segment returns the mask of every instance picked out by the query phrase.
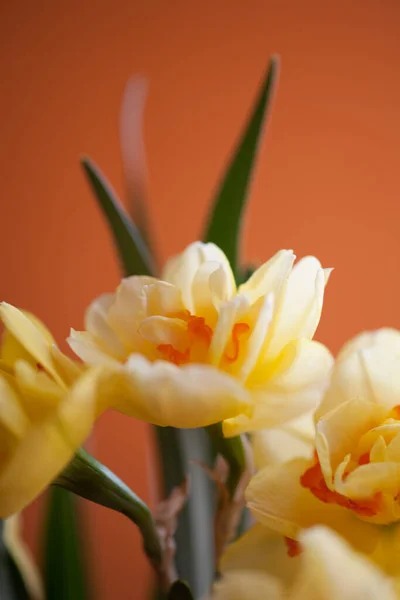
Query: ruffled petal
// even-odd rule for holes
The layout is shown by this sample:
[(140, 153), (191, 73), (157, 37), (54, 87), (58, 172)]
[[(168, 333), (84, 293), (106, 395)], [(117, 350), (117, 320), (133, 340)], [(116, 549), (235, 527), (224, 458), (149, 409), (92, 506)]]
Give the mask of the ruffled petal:
[(243, 416), (224, 422), (224, 434), (229, 437), (244, 432), (276, 427), (314, 409), (320, 400), (324, 392), (333, 362), (333, 358), (325, 346), (317, 342), (304, 339), (295, 341), (287, 345), (271, 373), (259, 371), (257, 378), (265, 377), (266, 381), (264, 385), (259, 384), (251, 389), (254, 403), (254, 412), (251, 418)]
[(338, 356), (332, 375), (331, 383), (324, 399), (316, 413), (316, 420), (340, 404), (357, 397), (382, 405), (388, 410), (399, 403), (400, 393), (400, 332), (392, 329), (382, 329), (375, 332), (367, 332), (358, 336), (346, 344)]
[(239, 413), (252, 411), (251, 398), (243, 386), (232, 377), (208, 365), (189, 364), (178, 367), (171, 363), (163, 361), (151, 362), (141, 355), (132, 355), (124, 367), (109, 375), (108, 380), (102, 382), (102, 392), (112, 406), (124, 413), (134, 417), (157, 425), (190, 428), (207, 426)]
[(275, 326), (275, 330), (268, 347), (268, 354), (275, 355), (290, 341), (296, 338), (312, 338), (318, 326), (322, 309), (325, 284), (328, 278), (319, 261), (314, 256), (309, 256), (300, 260), (293, 268), (288, 278), (281, 309)]
[(219, 263), (226, 274), (226, 291), (227, 299), (231, 299), (236, 290), (236, 286), (230, 265), (224, 253), (215, 244), (211, 243), (194, 242), (187, 247), (182, 253), (169, 260), (166, 264), (162, 274), (162, 279), (176, 286), (181, 290), (183, 301), (186, 307), (191, 313), (195, 314), (195, 302), (193, 290), (193, 284), (197, 271), (205, 263), (210, 262)]
[(314, 450), (314, 442), (315, 430), (312, 411), (305, 415), (287, 423), (276, 429), (266, 429), (254, 432), (251, 439), (253, 449), (255, 466), (257, 470), (272, 464), (284, 463), (295, 458), (311, 458)]
[(247, 503), (250, 510), (256, 519), (263, 524), (292, 539), (297, 539), (301, 530), (318, 524), (325, 525), (332, 528), (345, 538), (355, 547), (368, 554), (373, 552), (379, 541), (380, 531), (376, 526), (360, 520), (353, 512), (335, 504), (327, 504), (319, 500), (307, 489), (301, 486), (300, 479), (303, 474), (311, 465), (309, 461), (302, 459), (297, 459), (287, 463), (267, 467), (257, 473), (250, 482), (246, 492)]
[(289, 596), (289, 600), (378, 600), (397, 600), (393, 582), (380, 570), (364, 556), (355, 552), (347, 543), (333, 532), (323, 527), (315, 527), (301, 533), (300, 540), (303, 550), (301, 557), (301, 567), (298, 578)]
[(290, 557), (288, 554), (288, 549), (283, 536), (260, 523), (257, 523), (227, 548), (221, 560), (220, 569), (223, 574), (237, 570), (260, 571), (278, 578), (282, 582), (291, 583), (298, 572), (298, 557)]

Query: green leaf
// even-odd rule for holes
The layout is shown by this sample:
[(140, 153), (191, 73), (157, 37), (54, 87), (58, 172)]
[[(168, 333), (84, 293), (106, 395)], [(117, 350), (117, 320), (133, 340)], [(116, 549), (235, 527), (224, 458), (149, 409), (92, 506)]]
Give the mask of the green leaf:
[(159, 538), (151, 512), (145, 503), (121, 480), (111, 471), (82, 448), (80, 448), (71, 462), (64, 470), (54, 483), (84, 498), (123, 514), (137, 525), (142, 535), (144, 549), (156, 571), (161, 577), (162, 552)]
[(229, 473), (227, 483), (227, 487), (232, 498), (246, 466), (246, 456), (244, 446), (240, 436), (236, 436), (231, 438), (224, 438), (222, 431), (222, 427), (220, 423), (209, 426), (206, 428), (211, 440), (213, 449), (216, 454), (222, 455), (227, 462), (229, 467)]
[(172, 585), (170, 590), (168, 596), (167, 600), (195, 600), (188, 585), (184, 581), (178, 580)]
[(49, 496), (44, 536), (44, 571), (46, 600), (86, 600), (90, 597), (86, 576), (82, 546), (81, 525), (75, 499), (68, 491), (55, 487), (51, 487)]
[(3, 540), (4, 521), (0, 519), (0, 600), (30, 600), (23, 578), (7, 548)]
[(255, 105), (225, 174), (220, 184), (213, 203), (204, 237), (204, 241), (216, 243), (225, 253), (231, 264), (234, 275), (238, 276), (239, 264), (239, 251), (243, 214), (261, 140), (271, 105), (279, 68), (279, 59), (275, 56), (271, 58), (267, 72)]
[(112, 188), (93, 161), (87, 158), (82, 160), (82, 165), (97, 200), (106, 218), (112, 232), (115, 244), (117, 248), (123, 271), (126, 276), (133, 275), (154, 275), (157, 271), (152, 257), (141, 234), (133, 222), (132, 222)]

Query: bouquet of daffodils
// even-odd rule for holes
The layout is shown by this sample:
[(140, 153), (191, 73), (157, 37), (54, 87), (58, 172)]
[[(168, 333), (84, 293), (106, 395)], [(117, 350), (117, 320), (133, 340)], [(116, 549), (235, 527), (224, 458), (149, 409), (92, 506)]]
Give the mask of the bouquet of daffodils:
[[(67, 565), (69, 593), (57, 578), (57, 555), (69, 557), (66, 548), (75, 534), (71, 525), (67, 542), (60, 532), (63, 518), (72, 523), (75, 514), (56, 509), (74, 494), (124, 514), (141, 533), (144, 551), (154, 570), (153, 597), (175, 600), (207, 598), (217, 600), (400, 600), (400, 332), (390, 328), (361, 334), (345, 344), (335, 361), (326, 347), (313, 339), (321, 316), (324, 294), (331, 271), (311, 255), (297, 261), (292, 250), (280, 250), (255, 270), (240, 263), (240, 231), (253, 169), (277, 78), (278, 60), (273, 57), (253, 109), (217, 191), (202, 236), (158, 270), (153, 256), (141, 186), (135, 190), (135, 153), (124, 153), (125, 166), (135, 196), (136, 224), (123, 207), (97, 167), (88, 158), (82, 162), (85, 173), (112, 232), (124, 275), (118, 288), (95, 299), (85, 312), (85, 331), (71, 330), (68, 342), (75, 358), (63, 354), (45, 326), (33, 315), (3, 301), (0, 310), (3, 332), (0, 359), (0, 516), (3, 520), (0, 563), (0, 600), (87, 598), (78, 564), (79, 539)], [(109, 408), (153, 425), (159, 447), (164, 496), (153, 511), (115, 474), (82, 448), (97, 418)], [(54, 491), (50, 501), (44, 581), (40, 578), (18, 536), (18, 513), (51, 484)], [(140, 92), (137, 82), (129, 89), (136, 115), (140, 114)], [(132, 149), (138, 138), (123, 146)]]

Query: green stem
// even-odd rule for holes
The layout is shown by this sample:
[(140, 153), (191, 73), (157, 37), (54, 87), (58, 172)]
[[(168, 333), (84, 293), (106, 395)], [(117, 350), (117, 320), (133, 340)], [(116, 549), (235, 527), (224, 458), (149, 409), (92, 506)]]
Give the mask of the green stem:
[(130, 488), (111, 471), (100, 463), (81, 447), (75, 455), (72, 461), (54, 483), (82, 497), (123, 514), (137, 525), (142, 535), (144, 550), (157, 573), (163, 588), (167, 590), (171, 583), (163, 569), (163, 552), (153, 517), (148, 507)]

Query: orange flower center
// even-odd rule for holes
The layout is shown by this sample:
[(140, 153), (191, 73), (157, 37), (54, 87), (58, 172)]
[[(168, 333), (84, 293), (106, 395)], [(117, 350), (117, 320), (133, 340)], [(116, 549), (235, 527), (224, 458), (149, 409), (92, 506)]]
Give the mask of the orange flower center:
[[(195, 346), (200, 346), (207, 350), (209, 349), (213, 335), (213, 330), (210, 326), (206, 324), (204, 317), (193, 316), (188, 310), (172, 317), (182, 319), (186, 324), (189, 340), (189, 346), (183, 351), (178, 350), (171, 344), (161, 344), (156, 347), (157, 351), (161, 354), (163, 359), (178, 365), (186, 364), (193, 360), (192, 351)], [(230, 363), (234, 363), (238, 359), (240, 351), (241, 337), (249, 331), (250, 327), (247, 323), (239, 322), (233, 326), (230, 340), (223, 356)]]
[[(377, 515), (382, 509), (382, 492), (376, 493), (372, 499), (358, 501), (350, 499), (343, 495), (335, 491), (330, 490), (326, 484), (318, 458), (316, 458), (317, 462), (313, 466), (306, 470), (300, 478), (301, 485), (305, 488), (310, 490), (313, 495), (323, 502), (328, 503), (333, 503), (356, 512), (359, 516), (371, 517)], [(369, 463), (369, 453), (361, 456), (358, 462), (360, 465)]]
[(284, 540), (287, 546), (287, 552), (289, 557), (295, 557), (302, 553), (302, 549), (301, 545), (298, 541), (288, 537), (284, 537)]

